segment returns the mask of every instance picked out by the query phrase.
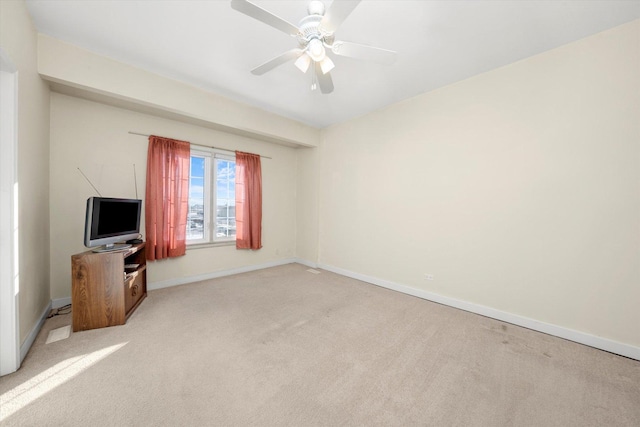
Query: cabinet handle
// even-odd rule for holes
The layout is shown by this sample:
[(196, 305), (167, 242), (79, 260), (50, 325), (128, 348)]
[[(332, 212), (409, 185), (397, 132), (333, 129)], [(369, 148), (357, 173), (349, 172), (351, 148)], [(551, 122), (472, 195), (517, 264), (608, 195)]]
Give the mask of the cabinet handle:
[(136, 296), (137, 294), (138, 286), (136, 283), (136, 285), (132, 287), (132, 291), (131, 294), (132, 296)]

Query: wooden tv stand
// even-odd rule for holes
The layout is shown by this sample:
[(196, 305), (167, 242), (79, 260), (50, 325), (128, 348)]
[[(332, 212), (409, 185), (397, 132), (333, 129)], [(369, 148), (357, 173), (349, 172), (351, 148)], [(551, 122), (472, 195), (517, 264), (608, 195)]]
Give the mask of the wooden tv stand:
[[(122, 325), (140, 304), (147, 294), (145, 243), (133, 245), (129, 248), (115, 251), (95, 253), (91, 251), (80, 253), (72, 256), (72, 323), (74, 332), (117, 325)], [(137, 263), (136, 267), (124, 268), (127, 264), (132, 265)]]

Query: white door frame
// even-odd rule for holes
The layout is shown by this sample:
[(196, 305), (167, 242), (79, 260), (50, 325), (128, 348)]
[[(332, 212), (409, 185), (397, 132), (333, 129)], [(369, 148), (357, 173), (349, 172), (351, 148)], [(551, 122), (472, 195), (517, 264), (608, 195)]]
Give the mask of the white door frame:
[(18, 259), (18, 217), (17, 213), (18, 201), (17, 176), (17, 102), (18, 74), (15, 67), (4, 50), (0, 46), (0, 201), (0, 375), (5, 375), (16, 371), (20, 366), (19, 318), (18, 313), (19, 302)]

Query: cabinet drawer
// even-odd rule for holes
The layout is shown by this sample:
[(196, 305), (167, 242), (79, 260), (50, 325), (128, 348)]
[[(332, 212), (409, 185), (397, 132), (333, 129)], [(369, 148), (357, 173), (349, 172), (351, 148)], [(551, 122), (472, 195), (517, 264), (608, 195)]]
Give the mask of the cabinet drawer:
[(145, 294), (146, 290), (144, 284), (143, 275), (145, 274), (145, 270), (137, 273), (132, 277), (125, 281), (125, 290), (124, 294), (125, 298), (125, 314), (128, 314), (129, 312), (135, 305)]

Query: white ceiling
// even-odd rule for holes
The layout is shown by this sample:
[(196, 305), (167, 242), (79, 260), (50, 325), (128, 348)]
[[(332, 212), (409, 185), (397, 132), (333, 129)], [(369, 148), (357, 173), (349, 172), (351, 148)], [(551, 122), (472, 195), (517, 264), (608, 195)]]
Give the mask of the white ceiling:
[[(640, 18), (640, 1), (597, 0), (425, 1), (362, 1), (336, 32), (336, 39), (398, 51), (398, 60), (391, 66), (332, 56), (337, 67), (331, 72), (336, 90), (327, 96), (310, 89), (310, 76), (303, 74), (289, 62), (261, 76), (254, 76), (248, 71), (287, 50), (297, 47), (295, 39), (232, 9), (228, 0), (181, 0), (26, 0), (38, 31), (103, 55), (320, 128), (345, 121), (397, 102), (562, 45), (632, 20)], [(307, 1), (274, 1), (254, 0), (256, 4), (296, 25), (306, 14)]]

